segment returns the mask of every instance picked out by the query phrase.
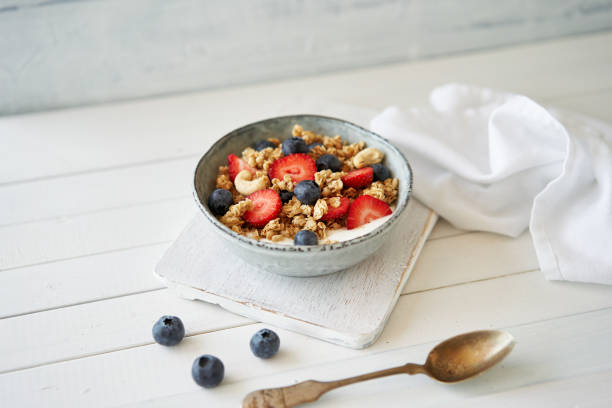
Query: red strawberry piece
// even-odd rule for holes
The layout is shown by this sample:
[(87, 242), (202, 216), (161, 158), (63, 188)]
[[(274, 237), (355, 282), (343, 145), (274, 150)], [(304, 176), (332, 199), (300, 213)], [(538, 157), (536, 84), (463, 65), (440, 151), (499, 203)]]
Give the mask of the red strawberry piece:
[(324, 221), (341, 218), (347, 213), (350, 204), (350, 200), (346, 197), (340, 197), (340, 204), (338, 207), (334, 207), (328, 204), (328, 212), (319, 220)]
[(244, 170), (249, 170), (254, 176), (255, 172), (255, 169), (248, 165), (245, 161), (233, 154), (229, 154), (227, 157), (229, 175), (232, 181), (233, 182), (238, 173)]
[(373, 169), (370, 167), (364, 167), (364, 168), (353, 170), (349, 172), (344, 176), (342, 177), (343, 185), (347, 187), (359, 188), (364, 187), (372, 183), (373, 179)]
[(391, 208), (383, 201), (368, 195), (362, 195), (355, 200), (349, 207), (347, 219), (347, 229), (353, 229), (361, 226), (379, 218), (386, 216), (392, 213)]
[(270, 189), (266, 189), (253, 192), (247, 198), (253, 202), (253, 207), (251, 210), (244, 212), (243, 218), (252, 226), (258, 228), (264, 227), (268, 222), (278, 217), (281, 211), (282, 203), (279, 194)]
[(270, 166), (268, 173), (270, 179), (276, 178), (282, 181), (285, 175), (289, 175), (294, 183), (305, 180), (314, 180), (314, 175), (317, 171), (315, 162), (309, 155), (302, 153), (295, 153), (275, 160)]

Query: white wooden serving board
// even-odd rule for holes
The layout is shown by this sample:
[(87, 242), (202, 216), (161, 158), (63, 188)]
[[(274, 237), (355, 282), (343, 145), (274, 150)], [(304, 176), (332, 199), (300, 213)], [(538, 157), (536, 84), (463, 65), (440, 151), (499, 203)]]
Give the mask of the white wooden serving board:
[(371, 258), (345, 271), (325, 276), (310, 278), (298, 278), (281, 276), (256, 269), (233, 255), (203, 216), (197, 215), (167, 251), (156, 267), (156, 274), (167, 286), (177, 291), (181, 296), (217, 304), (232, 312), (333, 343), (352, 348), (364, 348), (374, 343), (381, 333), (423, 246), (437, 219), (437, 215), (431, 210), (412, 198), (398, 225), (388, 238), (387, 243)]

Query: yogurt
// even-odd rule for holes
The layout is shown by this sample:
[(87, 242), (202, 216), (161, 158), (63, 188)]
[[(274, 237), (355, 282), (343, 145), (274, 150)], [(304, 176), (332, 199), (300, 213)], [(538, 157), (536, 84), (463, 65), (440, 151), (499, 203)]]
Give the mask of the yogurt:
[[(324, 244), (326, 241), (337, 242), (347, 241), (367, 234), (371, 232), (386, 222), (394, 214), (391, 214), (372, 221), (357, 228), (349, 230), (345, 227), (327, 232), (327, 237), (318, 244)], [(263, 238), (260, 241), (286, 245), (294, 245), (293, 239), (288, 238), (275, 242)], [(395, 206), (391, 206), (392, 210), (395, 211)]]

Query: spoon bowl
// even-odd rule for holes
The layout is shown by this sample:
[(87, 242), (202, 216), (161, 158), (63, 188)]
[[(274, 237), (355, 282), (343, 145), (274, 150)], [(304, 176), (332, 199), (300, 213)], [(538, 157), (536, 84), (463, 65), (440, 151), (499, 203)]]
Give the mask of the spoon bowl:
[(510, 352), (515, 344), (513, 336), (506, 332), (491, 330), (476, 331), (456, 336), (446, 340), (434, 347), (429, 354), (424, 365), (424, 373), (439, 381), (448, 383), (462, 381), (481, 373), (503, 360)]

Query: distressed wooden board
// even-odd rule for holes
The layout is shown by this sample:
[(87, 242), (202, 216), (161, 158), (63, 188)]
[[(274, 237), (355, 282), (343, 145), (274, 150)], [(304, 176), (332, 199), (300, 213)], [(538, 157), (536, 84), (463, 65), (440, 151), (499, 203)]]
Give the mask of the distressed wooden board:
[(230, 311), (337, 344), (354, 348), (362, 348), (371, 345), (380, 335), (425, 242), (438, 216), (413, 198), (395, 229), (388, 238), (385, 245), (376, 254), (365, 261), (345, 271), (325, 276), (310, 278), (295, 278), (276, 275), (259, 270), (236, 258), (220, 239), (202, 216), (197, 216), (166, 253), (157, 266), (156, 273), (166, 284), (185, 297), (218, 304)]

